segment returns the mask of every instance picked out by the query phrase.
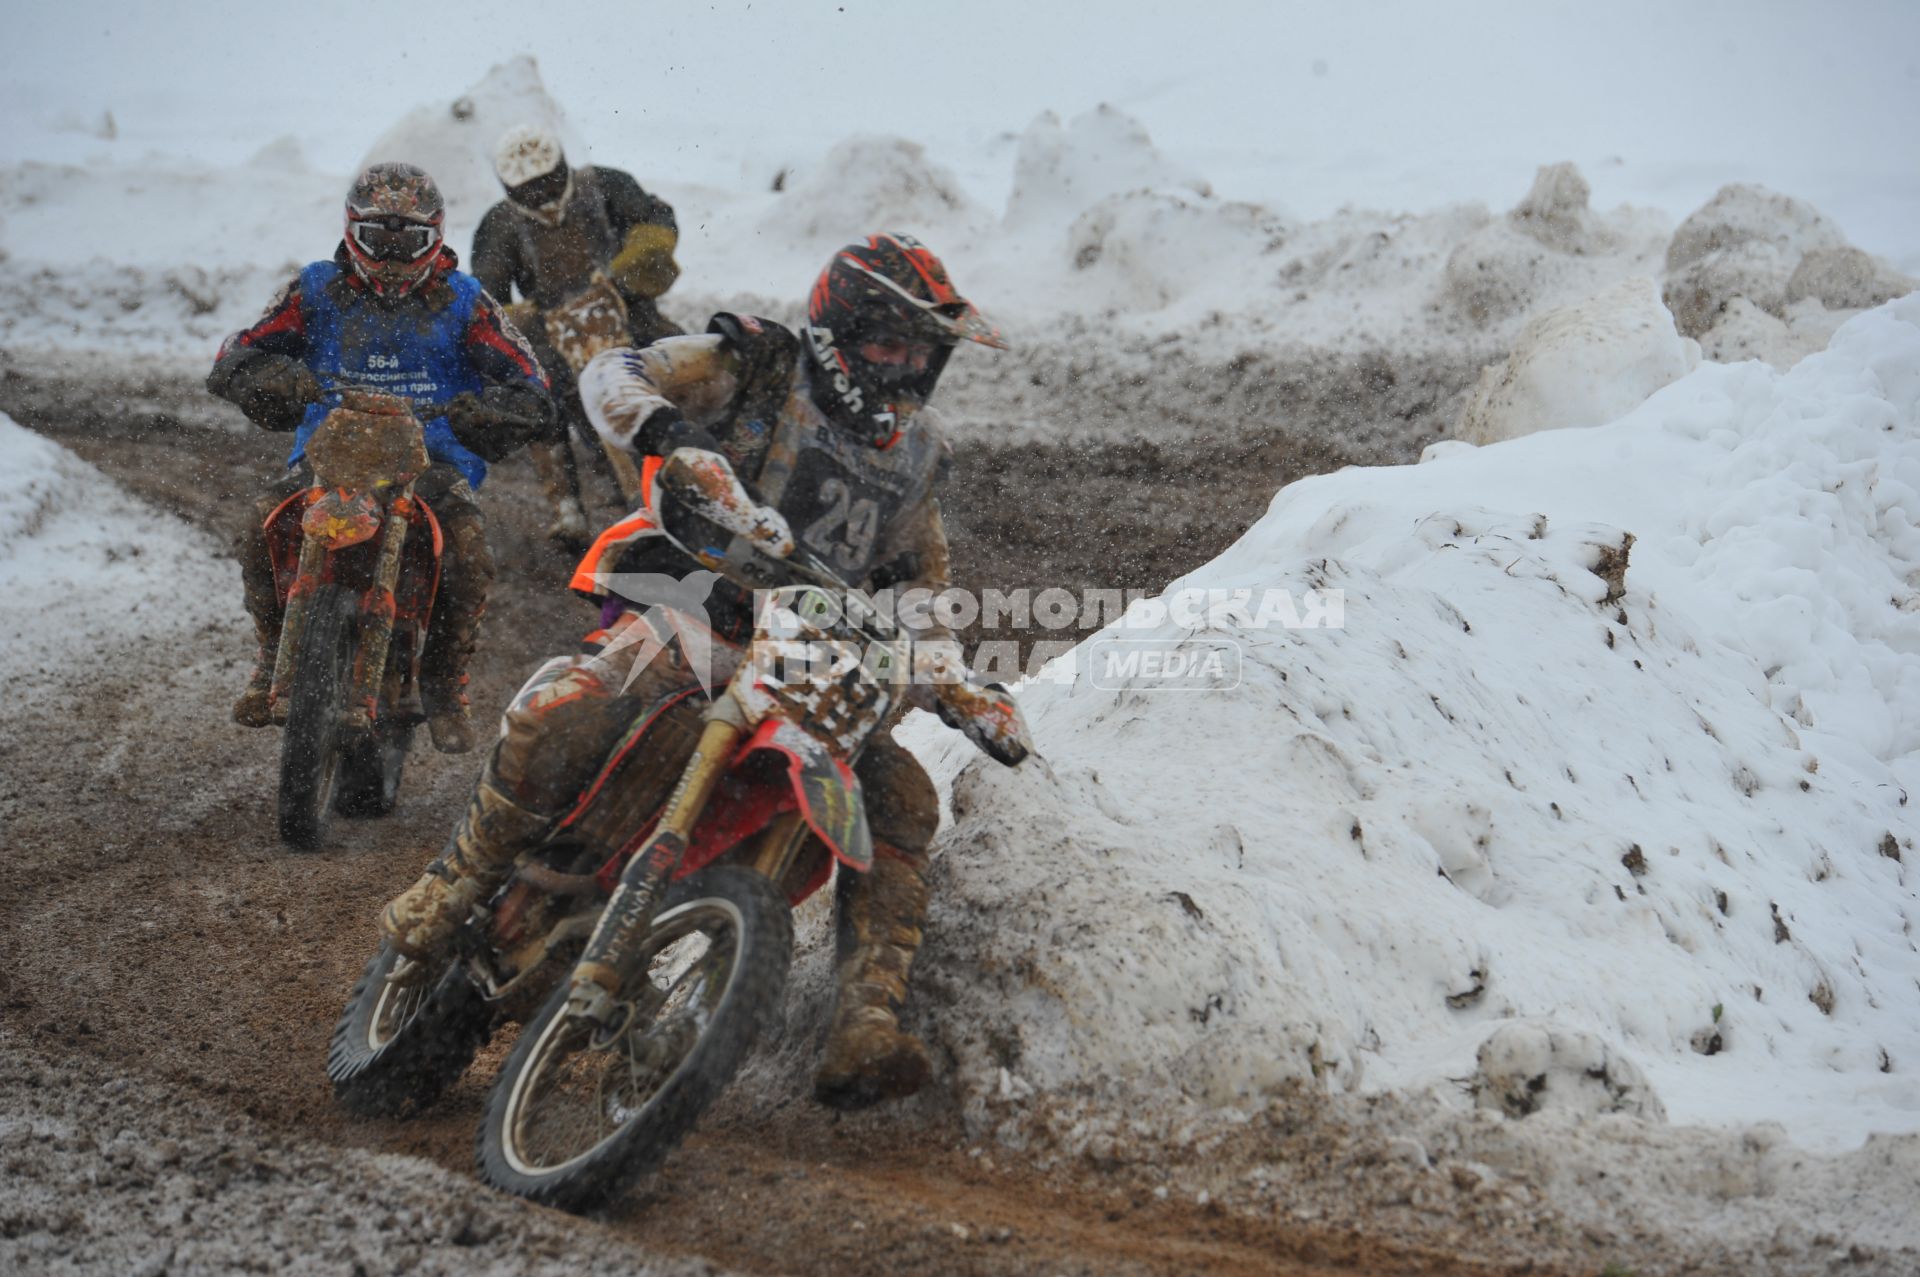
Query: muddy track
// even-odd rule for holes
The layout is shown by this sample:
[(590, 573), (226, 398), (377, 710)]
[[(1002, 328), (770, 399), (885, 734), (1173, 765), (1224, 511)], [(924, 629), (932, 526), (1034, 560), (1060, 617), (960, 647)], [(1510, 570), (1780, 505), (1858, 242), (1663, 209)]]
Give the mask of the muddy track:
[[(477, 759), (413, 754), (399, 810), (382, 822), (337, 822), (330, 848), (307, 856), (286, 852), (271, 833), (275, 736), (229, 725), (225, 702), (242, 677), (250, 640), (225, 607), (208, 620), (196, 651), (145, 652), (94, 664), (72, 703), (15, 711), (0, 727), (0, 927), (9, 957), (0, 967), (0, 1016), (39, 1053), (133, 1075), (180, 1097), (336, 1147), (419, 1155), (466, 1176), (481, 1099), (504, 1045), (498, 1042), (430, 1117), (408, 1124), (350, 1121), (334, 1105), (322, 1070), (331, 1026), (373, 942), (376, 906), (412, 879), (443, 837), (467, 791)], [(1087, 1166), (1051, 1167), (969, 1147), (959, 1121), (938, 1103), (841, 1120), (796, 1100), (770, 1125), (725, 1109), (603, 1223), (656, 1251), (756, 1273), (1395, 1273), (1551, 1272), (1530, 1262), (1487, 1266), (1394, 1231), (1305, 1227), (1280, 1217), (1152, 1192)], [(995, 585), (1154, 586), (1218, 553), (1255, 516), (1290, 469), (1341, 460), (1267, 440), (1183, 466), (1147, 444), (1099, 453), (965, 447), (950, 507), (961, 581)], [(13, 377), (0, 387), (0, 407), (56, 438), (141, 496), (225, 537), (282, 450), (282, 440), (181, 419), (204, 411), (187, 387), (159, 387), (156, 398), (111, 400)], [(472, 690), (478, 712), (494, 711), (536, 660), (570, 641), (591, 618), (559, 585), (568, 564), (538, 541), (541, 511), (529, 468), (517, 461), (499, 468), (486, 496), (500, 575)]]

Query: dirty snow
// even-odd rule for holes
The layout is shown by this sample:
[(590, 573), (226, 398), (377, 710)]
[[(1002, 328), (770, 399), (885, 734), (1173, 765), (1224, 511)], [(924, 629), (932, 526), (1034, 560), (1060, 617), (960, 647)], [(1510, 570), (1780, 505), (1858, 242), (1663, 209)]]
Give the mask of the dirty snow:
[(1236, 546), (1168, 590), (1344, 590), (1344, 628), (1255, 628), (1259, 599), (1104, 633), (1185, 644), (1230, 641), (1245, 657), (1230, 691), (1166, 691), (1139, 674), (1102, 691), (1095, 667), (1052, 666), (1021, 695), (1050, 768), (1007, 773), (971, 759), (930, 726), (911, 736), (952, 788), (940, 920), (950, 965), (985, 977), (948, 1022), (974, 1100), (1015, 1093), (1179, 1096), (1206, 1106), (1248, 1105), (1283, 1082), (1473, 1095), (1499, 1109), (1517, 1067), (1537, 1107), (1629, 1113), (1677, 1124), (1777, 1122), (1804, 1146), (1845, 1150), (1878, 1133), (1920, 1133), (1920, 889), (1913, 878), (1920, 770), (1920, 531), (1920, 296), (1857, 318), (1821, 353), (1783, 376), (1759, 364), (1702, 367), (1608, 426), (1542, 433), (1481, 449), (1451, 443), (1421, 466), (1348, 470), (1293, 483)]
[(139, 501), (71, 452), (0, 413), (0, 610), (0, 679), (16, 702), (27, 702), (71, 682), (74, 670), (99, 660), (102, 679), (117, 673), (111, 665), (133, 651), (163, 651), (176, 644), (175, 663), (180, 666), (206, 655), (190, 651), (210, 622), (230, 623), (239, 611), (238, 568), (208, 534)]

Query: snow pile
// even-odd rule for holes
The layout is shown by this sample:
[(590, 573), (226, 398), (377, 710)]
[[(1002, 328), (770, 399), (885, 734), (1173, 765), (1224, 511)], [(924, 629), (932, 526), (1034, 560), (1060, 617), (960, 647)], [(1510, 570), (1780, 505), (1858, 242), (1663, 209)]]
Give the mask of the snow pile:
[[(0, 675), (15, 702), (30, 701), (61, 683), (60, 672), (110, 653), (137, 649), (171, 651), (182, 664), (192, 662), (191, 647), (210, 619), (230, 620), (241, 611), (237, 568), (204, 533), (137, 500), (67, 450), (0, 414), (0, 600)], [(103, 681), (119, 671), (102, 667), (97, 672)]]
[(1628, 413), (1655, 391), (1693, 370), (1701, 358), (1698, 343), (1678, 335), (1651, 279), (1636, 276), (1578, 305), (1554, 310), (1528, 323), (1504, 363), (1484, 369), (1455, 434), (1471, 444), (1487, 444), (1545, 429), (1597, 425)]
[(821, 261), (852, 239), (880, 230), (899, 230), (941, 245), (980, 234), (991, 222), (991, 214), (968, 196), (952, 172), (928, 159), (923, 146), (898, 137), (859, 135), (834, 145), (818, 166), (795, 174), (784, 195), (760, 220), (761, 234), (785, 240), (797, 250)]
[[(1827, 294), (1829, 308), (1871, 306), (1911, 290), (1914, 283), (1849, 247), (1839, 229), (1806, 202), (1748, 184), (1731, 184), (1721, 189), (1711, 201), (1686, 219), (1675, 233), (1667, 252), (1665, 298), (1681, 332), (1693, 337), (1705, 333), (1732, 299), (1743, 297), (1768, 314), (1783, 318), (1789, 301)], [(1799, 274), (1801, 281), (1795, 296), (1789, 297), (1789, 286)]]
[[(1920, 361), (1920, 298), (1908, 298), (1849, 322), (1828, 350), (1782, 376), (1760, 364), (1702, 367), (1612, 425), (1454, 451), (1420, 467), (1348, 470), (1291, 484), (1239, 544), (1169, 589), (1266, 592), (1214, 599), (1210, 615), (1141, 615), (1122, 637), (1241, 653), (1224, 693), (1167, 690), (1139, 671), (1099, 677), (1096, 638), (1021, 695), (1049, 767), (1004, 772), (924, 722), (906, 733), (951, 791), (926, 968), (969, 1112), (988, 1125), (1035, 1094), (1244, 1107), (1294, 1080), (1333, 1089), (1470, 1090), (1501, 1112), (1529, 1094), (1536, 1106), (1666, 1113), (1677, 1123), (1779, 1122), (1808, 1145), (1852, 1146), (1872, 1132), (1920, 1132), (1920, 896), (1913, 881), (1920, 761)], [(1344, 629), (1260, 626), (1273, 591), (1344, 590)]]
[(1159, 191), (1208, 197), (1213, 193), (1205, 179), (1161, 155), (1144, 126), (1136, 119), (1104, 103), (1063, 126), (1058, 116), (1046, 111), (1028, 125), (1019, 140), (1004, 221), (1010, 230), (1042, 225), (1057, 232), (1101, 200), (1138, 191)]
[(484, 212), (503, 197), (493, 166), (495, 144), (506, 131), (521, 124), (542, 125), (560, 136), (572, 165), (587, 164), (585, 147), (545, 88), (533, 57), (522, 55), (495, 66), (452, 102), (425, 103), (412, 109), (370, 145), (359, 166), (395, 161), (416, 164), (433, 176), (448, 206), (448, 240), (463, 252)]
[(1489, 223), (1458, 246), (1447, 259), (1444, 271), (1449, 302), (1481, 325), (1507, 319), (1529, 307), (1543, 291), (1565, 288), (1568, 277), (1583, 274), (1581, 259), (1603, 256), (1632, 237), (1632, 215), (1622, 212), (1617, 229), (1589, 209), (1590, 186), (1572, 163), (1542, 166), (1528, 195), (1504, 218)]

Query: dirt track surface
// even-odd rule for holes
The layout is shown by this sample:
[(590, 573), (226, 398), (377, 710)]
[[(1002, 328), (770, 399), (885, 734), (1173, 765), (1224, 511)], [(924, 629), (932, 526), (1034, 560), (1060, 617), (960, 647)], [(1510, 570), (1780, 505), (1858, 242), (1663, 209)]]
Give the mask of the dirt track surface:
[[(1270, 1190), (1227, 1197), (1174, 1189), (1150, 1167), (1043, 1158), (975, 1144), (937, 1094), (902, 1111), (836, 1119), (794, 1095), (771, 1115), (723, 1106), (651, 1182), (588, 1224), (505, 1200), (470, 1179), (472, 1133), (503, 1044), (497, 1041), (433, 1114), (408, 1124), (349, 1120), (334, 1106), (323, 1070), (329, 1031), (373, 943), (377, 905), (415, 876), (451, 826), (478, 762), (416, 750), (395, 815), (378, 822), (337, 822), (327, 851), (292, 855), (271, 833), (277, 736), (226, 722), (251, 639), (223, 608), (195, 651), (113, 653), (92, 665), (71, 699), (10, 712), (0, 723), (0, 936), (0, 1171), (0, 1270), (63, 1272), (303, 1270), (332, 1272), (634, 1270), (650, 1254), (664, 1271), (1043, 1274), (1596, 1272), (1618, 1253), (1610, 1239), (1568, 1237), (1520, 1195), (1486, 1196), (1468, 1176), (1388, 1216), (1322, 1182), (1310, 1209)], [(1259, 510), (1299, 458), (1256, 443), (1243, 456), (1180, 468), (1149, 448), (1063, 454), (1037, 446), (963, 449), (953, 506), (959, 576), (979, 583), (1154, 586), (1219, 552)], [(0, 386), (0, 407), (58, 439), (140, 495), (224, 536), (281, 453), (282, 439), (208, 428), (222, 419), (183, 384), (101, 392), (13, 376)], [(573, 639), (590, 618), (558, 585), (566, 564), (536, 539), (542, 512), (526, 465), (500, 466), (486, 494), (500, 577), (472, 693), (482, 715), (498, 707), (535, 661)], [(1288, 1159), (1352, 1178), (1393, 1171), (1277, 1124), (1240, 1142), (1240, 1168)]]

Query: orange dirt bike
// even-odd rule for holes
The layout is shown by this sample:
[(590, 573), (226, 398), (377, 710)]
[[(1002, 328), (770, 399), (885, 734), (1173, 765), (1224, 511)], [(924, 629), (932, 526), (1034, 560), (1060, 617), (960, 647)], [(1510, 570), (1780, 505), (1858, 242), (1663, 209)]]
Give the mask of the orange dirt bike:
[[(618, 806), (621, 764), (661, 710), (646, 709), (547, 845), (525, 856), (505, 885), (464, 923), (446, 959), (420, 970), (384, 945), (367, 967), (334, 1033), (329, 1069), (338, 1099), (365, 1115), (410, 1115), (431, 1102), (462, 1073), (503, 1017), (522, 1021), (517, 1042), (493, 1086), (477, 1142), (481, 1174), (493, 1185), (544, 1204), (577, 1211), (596, 1205), (657, 1166), (727, 1086), (765, 1023), (780, 1016), (792, 947), (791, 909), (826, 882), (837, 860), (841, 873), (869, 870), (873, 853), (859, 784), (850, 766), (899, 699), (911, 656), (892, 620), (860, 607), (817, 561), (763, 560), (772, 580), (794, 581), (762, 595), (752, 645), (707, 702), (698, 744), (660, 809), (631, 815), (604, 841), (579, 834)], [(998, 756), (1011, 763), (1032, 749), (1016, 710), (994, 720), (995, 739), (1019, 746)], [(942, 716), (979, 741), (978, 731), (943, 708)]]
[(269, 698), (275, 722), (284, 724), (277, 809), (279, 836), (294, 847), (313, 848), (323, 840), (331, 813), (373, 817), (391, 812), (415, 726), (424, 719), (417, 670), (438, 583), (443, 538), (432, 511), (413, 492), (414, 481), (430, 467), (421, 423), (406, 398), (348, 389), (305, 447), (315, 484), (289, 498), (270, 515), (265, 529), (284, 612)]

